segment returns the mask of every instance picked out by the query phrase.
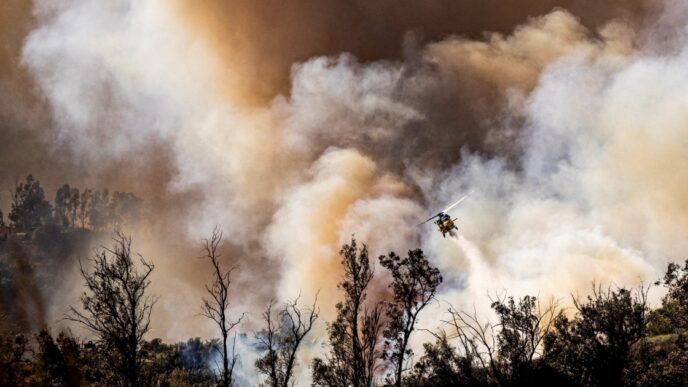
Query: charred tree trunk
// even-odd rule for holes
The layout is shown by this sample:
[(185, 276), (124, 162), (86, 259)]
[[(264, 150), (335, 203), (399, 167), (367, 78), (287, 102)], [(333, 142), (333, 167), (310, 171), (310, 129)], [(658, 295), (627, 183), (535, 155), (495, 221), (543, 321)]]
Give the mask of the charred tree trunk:
[(224, 271), (222, 269), (219, 261), (220, 255), (218, 250), (222, 237), (222, 232), (219, 228), (215, 228), (210, 239), (205, 241), (205, 245), (204, 250), (205, 254), (204, 258), (209, 259), (213, 267), (213, 272), (214, 278), (212, 283), (205, 288), (210, 298), (203, 298), (203, 315), (215, 322), (219, 329), (222, 339), (223, 366), (222, 373), (222, 386), (227, 387), (232, 384), (233, 369), (236, 362), (236, 356), (232, 354), (232, 359), (229, 358), (227, 343), (230, 331), (242, 321), (244, 314), (234, 321), (229, 318), (229, 308), (230, 306), (228, 290), (231, 283), (230, 277), (234, 268)]

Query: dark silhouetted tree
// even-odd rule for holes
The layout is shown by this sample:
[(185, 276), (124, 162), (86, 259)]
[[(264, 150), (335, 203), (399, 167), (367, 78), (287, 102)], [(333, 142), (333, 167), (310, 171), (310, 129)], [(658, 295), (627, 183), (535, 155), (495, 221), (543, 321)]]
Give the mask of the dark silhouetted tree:
[(382, 308), (380, 304), (370, 306), (366, 301), (367, 291), (374, 274), (365, 244), (359, 249), (353, 238), (351, 243), (342, 247), (340, 254), (344, 268), (344, 279), (337, 286), (344, 292), (344, 300), (336, 305), (337, 319), (328, 325), (328, 331), (331, 350), (329, 356), (324, 359), (315, 358), (313, 362), (313, 386), (341, 386), (368, 387), (373, 385), (381, 354), (378, 345), (382, 331)]
[(77, 386), (81, 384), (83, 376), (81, 370), (81, 358), (80, 347), (74, 338), (62, 331), (58, 336), (56, 340), (61, 355), (62, 363), (65, 367), (62, 374), (65, 379), (65, 385), (72, 386)]
[(631, 348), (630, 360), (624, 371), (624, 386), (651, 387), (655, 386), (670, 387), (680, 387), (688, 385), (688, 337), (684, 333), (657, 336), (642, 339)]
[(446, 333), (442, 332), (436, 335), (436, 342), (423, 344), (425, 353), (415, 365), (409, 374), (404, 379), (403, 385), (410, 387), (439, 386), (488, 386), (485, 369), (477, 367), (476, 355), (473, 351), (473, 346), (465, 341), (465, 336), (458, 337), (461, 348), (454, 348), (450, 343)]
[(109, 192), (106, 188), (104, 191), (94, 191), (88, 204), (89, 207), (88, 212), (88, 221), (92, 229), (97, 231), (105, 228), (110, 221), (109, 202)]
[(631, 348), (631, 360), (625, 371), (625, 384), (631, 386), (683, 386), (688, 385), (688, 335), (686, 331), (688, 327), (688, 260), (682, 265), (670, 262), (662, 282), (658, 280), (657, 284), (662, 283), (668, 292), (663, 296), (661, 307), (650, 312), (647, 330), (648, 337), (644, 338)]
[(76, 224), (78, 211), (81, 204), (80, 191), (76, 188), (72, 188), (70, 197), (69, 202), (70, 200), (70, 213), (68, 214), (69, 218), (70, 225), (75, 228), (78, 225)]
[(78, 192), (78, 190), (74, 190), (67, 184), (65, 184), (57, 190), (54, 202), (54, 215), (56, 223), (64, 229), (74, 226), (72, 218), (73, 210), (79, 205), (74, 200), (73, 191)]
[(640, 340), (644, 335), (647, 323), (648, 309), (646, 305), (647, 290), (641, 288), (634, 292), (624, 288), (603, 290), (599, 287), (594, 287), (593, 294), (583, 301), (573, 298), (577, 314), (572, 320), (561, 314), (554, 320), (554, 329), (546, 335), (544, 342), (544, 359), (552, 366), (573, 380), (576, 384), (583, 385), (617, 386), (622, 385), (624, 369), (628, 362), (632, 345)]
[[(446, 385), (502, 385), (521, 386), (538, 385), (543, 382), (560, 380), (556, 373), (538, 362), (544, 339), (553, 328), (553, 322), (562, 311), (554, 301), (541, 306), (536, 297), (525, 296), (519, 299), (511, 297), (498, 299), (490, 305), (497, 315), (499, 322), (481, 321), (476, 312), (470, 313), (450, 307), (448, 319), (443, 321), (449, 328), (449, 334), (436, 335), (437, 341), (435, 345), (425, 345), (426, 353), (414, 370), (411, 380), (437, 380), (438, 372), (450, 378)], [(446, 336), (454, 338), (458, 343), (453, 350), (447, 341)]]
[(384, 357), (392, 363), (394, 369), (393, 376), (390, 381), (396, 386), (400, 387), (402, 382), (402, 374), (406, 368), (405, 362), (406, 358), (412, 356), (412, 352), (408, 347), (410, 337), (414, 330), (418, 315), (431, 301), (434, 297), (438, 287), (442, 281), (442, 277), (438, 269), (430, 265), (428, 259), (419, 248), (408, 252), (407, 257), (402, 258), (392, 252), (387, 256), (379, 257), (380, 264), (391, 272), (393, 282), (389, 285), (393, 292), (393, 300), (389, 303), (386, 311), (389, 321), (384, 333), (387, 342)]
[(16, 386), (25, 385), (25, 379), (31, 375), (30, 365), (26, 361), (26, 356), (29, 350), (29, 340), (22, 334), (12, 334), (8, 332), (0, 332), (0, 384), (10, 386)]
[(117, 232), (113, 248), (103, 248), (95, 254), (89, 262), (92, 272), (80, 263), (81, 273), (86, 283), (86, 290), (81, 297), (83, 312), (70, 306), (70, 313), (66, 318), (81, 324), (97, 335), (110, 361), (121, 375), (126, 386), (138, 386), (141, 361), (138, 355), (144, 336), (149, 331), (151, 314), (156, 298), (145, 293), (150, 283), (149, 278), (155, 266), (139, 255), (142, 272), (138, 270), (131, 256), (131, 239)]
[(275, 302), (270, 303), (263, 315), (265, 328), (255, 335), (258, 342), (258, 350), (265, 353), (255, 362), (256, 369), (267, 377), (267, 385), (274, 387), (288, 387), (294, 384), (292, 379), (294, 368), (296, 364), (296, 354), (301, 343), (312, 328), (318, 316), (318, 312), (316, 308), (317, 296), (311, 308), (301, 309), (298, 304), (298, 299), (286, 302), (281, 310), (274, 317), (272, 309)]
[(92, 190), (88, 189), (84, 189), (81, 194), (77, 213), (77, 217), (79, 221), (80, 225), (82, 229), (86, 228), (90, 215), (91, 203), (93, 199), (93, 194)]
[(498, 325), (490, 322), (482, 322), (475, 310), (471, 314), (451, 306), (448, 310), (449, 318), (442, 321), (445, 325), (449, 326), (451, 336), (457, 338), (461, 344), (458, 349), (464, 351), (459, 355), (471, 360), (474, 364), (484, 372), (484, 383), (488, 385), (503, 385), (506, 380), (504, 373), (504, 368), (498, 355), (499, 350), (497, 341), (498, 329)]
[(663, 281), (659, 282), (668, 290), (663, 298), (661, 307), (651, 312), (648, 326), (649, 334), (654, 335), (660, 334), (675, 333), (688, 329), (688, 259), (683, 266), (675, 263), (670, 263), (667, 268)]
[(45, 386), (55, 386), (66, 385), (68, 381), (66, 372), (67, 368), (64, 358), (60, 349), (50, 334), (43, 329), (36, 337), (37, 349), (34, 360), (36, 383)]
[(51, 215), (52, 209), (50, 204), (45, 198), (45, 193), (38, 180), (35, 180), (32, 175), (28, 175), (24, 183), (16, 182), (14, 191), (12, 197), (11, 211), (8, 216), (16, 228), (29, 231), (37, 228), (42, 225), (43, 220)]
[(537, 384), (538, 371), (535, 359), (542, 353), (542, 344), (545, 337), (551, 330), (553, 323), (562, 313), (556, 302), (552, 301), (543, 306), (536, 297), (526, 295), (520, 299), (516, 300), (512, 297), (494, 301), (491, 306), (499, 318), (499, 332), (497, 337), (500, 361), (506, 368), (506, 373), (512, 384), (525, 386)]
[(229, 287), (231, 283), (230, 277), (234, 268), (223, 270), (219, 261), (220, 255), (218, 249), (222, 239), (222, 231), (216, 227), (213, 231), (211, 238), (205, 241), (205, 258), (209, 259), (213, 268), (213, 280), (210, 285), (206, 285), (206, 291), (210, 298), (203, 298), (203, 304), (202, 308), (204, 316), (214, 321), (220, 330), (222, 350), (222, 382), (224, 387), (228, 387), (232, 384), (233, 376), (233, 370), (237, 360), (235, 355), (230, 356), (228, 352), (228, 346), (227, 341), (231, 330), (235, 327), (243, 320), (244, 313), (235, 320), (231, 319), (229, 312), (230, 305), (229, 294)]
[(69, 187), (69, 184), (65, 184), (57, 190), (54, 203), (54, 214), (56, 222), (63, 228), (76, 227), (77, 212), (80, 206), (80, 193), (78, 189)]

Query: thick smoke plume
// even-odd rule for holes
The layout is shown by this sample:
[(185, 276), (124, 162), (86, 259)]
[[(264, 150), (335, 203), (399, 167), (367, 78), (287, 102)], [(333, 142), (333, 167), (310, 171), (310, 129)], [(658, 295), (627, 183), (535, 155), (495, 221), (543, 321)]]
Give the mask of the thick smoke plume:
[[(666, 263), (688, 254), (688, 155), (688, 43), (684, 27), (688, 11), (681, 2), (575, 1), (460, 2), (325, 2), (294, 1), (273, 9), (274, 2), (108, 1), (101, 2), (36, 0), (14, 62), (3, 59), (3, 83), (27, 88), (2, 134), (3, 146), (35, 151), (25, 164), (49, 175), (48, 164), (59, 167), (48, 183), (67, 181), (138, 192), (150, 204), (154, 215), (147, 230), (133, 237), (138, 250), (156, 263), (155, 290), (160, 296), (152, 334), (173, 340), (213, 332), (195, 317), (208, 270), (198, 258), (200, 242), (217, 223), (226, 230), (226, 263), (238, 265), (233, 308), (258, 314), (271, 298), (313, 297), (319, 290), (323, 320), (331, 319), (338, 295), (339, 247), (353, 236), (367, 243), (373, 255), (422, 246), (447, 279), (439, 299), (461, 306), (480, 305), (488, 290), (564, 298), (572, 288), (586, 293), (592, 280), (632, 285), (656, 279)], [(461, 237), (447, 240), (430, 227), (415, 226), (470, 189), (477, 192), (457, 209)], [(23, 165), (8, 161), (0, 172), (0, 184), (23, 172)], [(446, 308), (439, 306), (422, 317), (421, 324), (431, 329)], [(1, 155), (3, 162), (19, 154), (15, 151)], [(2, 98), (2, 108), (16, 105)], [(54, 304), (74, 302), (66, 296)]]

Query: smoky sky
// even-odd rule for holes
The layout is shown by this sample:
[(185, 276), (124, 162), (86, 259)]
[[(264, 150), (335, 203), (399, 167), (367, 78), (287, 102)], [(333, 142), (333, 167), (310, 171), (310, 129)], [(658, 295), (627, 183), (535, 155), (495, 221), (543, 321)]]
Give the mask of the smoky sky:
[[(624, 284), (653, 279), (667, 261), (688, 251), (682, 232), (688, 224), (685, 164), (685, 116), (686, 7), (677, 1), (365, 1), (126, 1), (12, 1), (2, 3), (0, 75), (0, 187), (10, 187), (14, 178), (34, 173), (52, 194), (59, 183), (136, 192), (149, 206), (145, 225), (133, 232), (134, 248), (156, 263), (152, 289), (160, 295), (151, 334), (170, 339), (210, 335), (213, 329), (196, 318), (198, 302), (209, 272), (198, 258), (202, 241), (217, 224), (225, 229), (224, 263), (237, 266), (233, 307), (258, 314), (269, 299), (320, 295), (324, 320), (331, 318), (338, 295), (339, 247), (353, 236), (368, 244), (373, 255), (422, 247), (447, 280), (440, 297), (464, 307), (493, 290), (560, 296), (586, 287), (594, 279)], [(443, 239), (433, 228), (415, 225), (472, 188), (477, 192), (458, 209), (460, 239)], [(80, 289), (74, 285), (49, 298), (48, 319), (74, 300)], [(440, 309), (427, 312), (426, 329), (442, 318)], [(8, 189), (0, 189), (0, 209), (9, 208)], [(323, 349), (314, 343), (304, 354), (306, 358)], [(382, 275), (375, 294), (385, 294)], [(64, 283), (79, 284), (78, 275)]]
[(421, 42), (435, 41), (454, 34), (471, 39), (480, 39), (488, 32), (507, 33), (530, 18), (543, 15), (557, 8), (565, 9), (577, 16), (586, 27), (593, 29), (614, 18), (638, 21), (651, 9), (642, 1), (601, 1), (594, 4), (581, 0), (489, 1), (467, 0), (396, 1), (384, 0), (362, 1), (302, 1), (278, 2), (261, 0), (252, 2), (215, 0), (204, 2), (201, 7), (195, 1), (177, 1), (195, 29), (208, 34), (213, 43), (223, 54), (226, 61), (238, 60), (247, 65), (242, 83), (259, 99), (270, 98), (277, 92), (288, 92), (290, 66), (316, 56), (333, 55), (348, 51), (362, 61), (402, 59), (405, 53), (404, 38), (410, 34)]
[[(222, 1), (190, 2), (179, 0), (176, 5), (193, 30), (217, 48), (223, 61), (240, 63), (237, 77), (240, 81), (231, 85), (242, 95), (238, 103), (260, 104), (268, 101), (279, 93), (289, 94), (291, 67), (312, 57), (350, 53), (361, 62), (380, 60), (399, 60), (424, 43), (438, 40), (451, 35), (480, 39), (488, 32), (508, 33), (529, 18), (542, 15), (557, 7), (565, 9), (579, 17), (583, 25), (594, 28), (615, 17), (639, 23), (653, 8), (641, 1), (608, 1), (598, 2), (545, 0), (514, 2), (492, 1), (430, 1), (426, 2), (360, 1), (349, 2), (339, 1), (244, 2)], [(0, 80), (3, 91), (0, 103), (2, 126), (3, 167), (0, 173), (0, 181), (3, 186), (9, 186), (15, 178), (30, 172), (38, 173), (51, 188), (69, 179), (97, 185), (118, 180), (119, 170), (133, 170), (140, 164), (125, 162), (112, 168), (111, 173), (91, 173), (88, 168), (81, 168), (49, 129), (52, 125), (50, 109), (21, 60), (22, 45), (26, 36), (41, 20), (35, 14), (32, 1), (8, 0), (1, 5), (3, 21), (1, 29)], [(483, 101), (469, 103), (458, 101), (464, 96), (449, 90), (447, 96), (430, 96), (427, 102), (440, 111), (436, 120), (441, 123), (463, 120), (462, 126), (475, 126), (481, 118), (472, 117), (471, 105), (490, 104)], [(147, 158), (141, 164), (155, 164), (157, 168), (146, 168), (161, 173), (163, 181), (170, 171), (165, 171), (165, 163)], [(121, 184), (145, 191), (151, 189), (136, 183), (137, 178), (129, 178)], [(460, 141), (479, 146), (481, 138), (464, 134)], [(424, 150), (440, 157), (447, 149)], [(485, 89), (482, 99), (491, 100), (495, 96)], [(165, 152), (163, 145), (157, 144), (154, 153)], [(149, 181), (156, 177), (145, 173), (140, 179)], [(397, 143), (388, 147), (397, 150)], [(453, 140), (448, 147), (456, 145)]]

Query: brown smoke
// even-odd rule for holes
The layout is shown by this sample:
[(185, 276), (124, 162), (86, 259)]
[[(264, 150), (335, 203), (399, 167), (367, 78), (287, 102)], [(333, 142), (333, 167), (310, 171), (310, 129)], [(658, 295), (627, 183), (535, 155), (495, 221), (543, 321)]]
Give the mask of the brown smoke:
[(347, 51), (363, 61), (402, 59), (404, 54), (403, 40), (407, 33), (414, 32), (420, 35), (421, 42), (438, 40), (452, 34), (472, 39), (480, 39), (485, 32), (508, 33), (531, 17), (543, 15), (557, 8), (563, 8), (580, 18), (585, 27), (595, 29), (613, 18), (638, 20), (648, 11), (644, 1), (637, 0), (627, 1), (619, 0), (591, 2), (582, 0), (487, 1), (477, 0), (455, 1), (451, 0), (405, 1), (377, 0), (333, 1), (302, 0), (283, 2), (262, 0), (249, 2), (241, 1), (211, 0), (202, 3), (186, 0), (177, 0), (179, 13), (192, 24), (192, 28), (208, 40), (231, 72), (228, 87), (239, 96), (239, 103), (253, 102), (258, 103), (271, 99), (277, 92), (289, 92), (289, 77), (291, 64), (303, 62), (315, 56), (334, 55)]
[[(353, 235), (370, 246), (371, 256), (422, 246), (448, 278), (441, 297), (463, 306), (479, 300), (487, 289), (558, 295), (586, 287), (592, 279), (625, 283), (652, 278), (666, 261), (688, 251), (680, 232), (688, 225), (686, 175), (674, 167), (684, 165), (686, 118), (682, 109), (685, 40), (678, 27), (686, 18), (680, 3), (666, 0), (664, 14), (642, 1), (425, 1), (282, 2), (184, 1), (112, 1), (106, 8), (84, 0), (65, 3), (37, 1), (29, 35), (15, 25), (4, 38), (15, 43), (8, 79), (34, 97), (1, 100), (4, 112), (16, 108), (2, 139), (17, 149), (0, 157), (9, 158), (0, 171), (0, 183), (33, 171), (52, 191), (60, 183), (137, 192), (151, 205), (147, 231), (134, 235), (134, 247), (157, 264), (153, 284), (160, 297), (152, 334), (174, 339), (211, 334), (211, 328), (195, 317), (208, 269), (198, 258), (200, 242), (217, 223), (226, 229), (225, 263), (237, 266), (234, 310), (260, 311), (270, 298), (311, 297), (319, 290), (324, 319), (331, 319), (339, 274), (338, 247)], [(477, 193), (459, 209), (462, 240), (443, 239), (430, 227), (418, 229), (416, 224), (471, 188)], [(34, 99), (46, 110), (37, 110), (40, 124), (22, 127), (23, 116), (31, 123), (25, 101)], [(437, 309), (424, 320), (431, 329), (442, 313)], [(65, 291), (55, 305), (74, 302)], [(29, 8), (21, 8), (24, 24)]]

